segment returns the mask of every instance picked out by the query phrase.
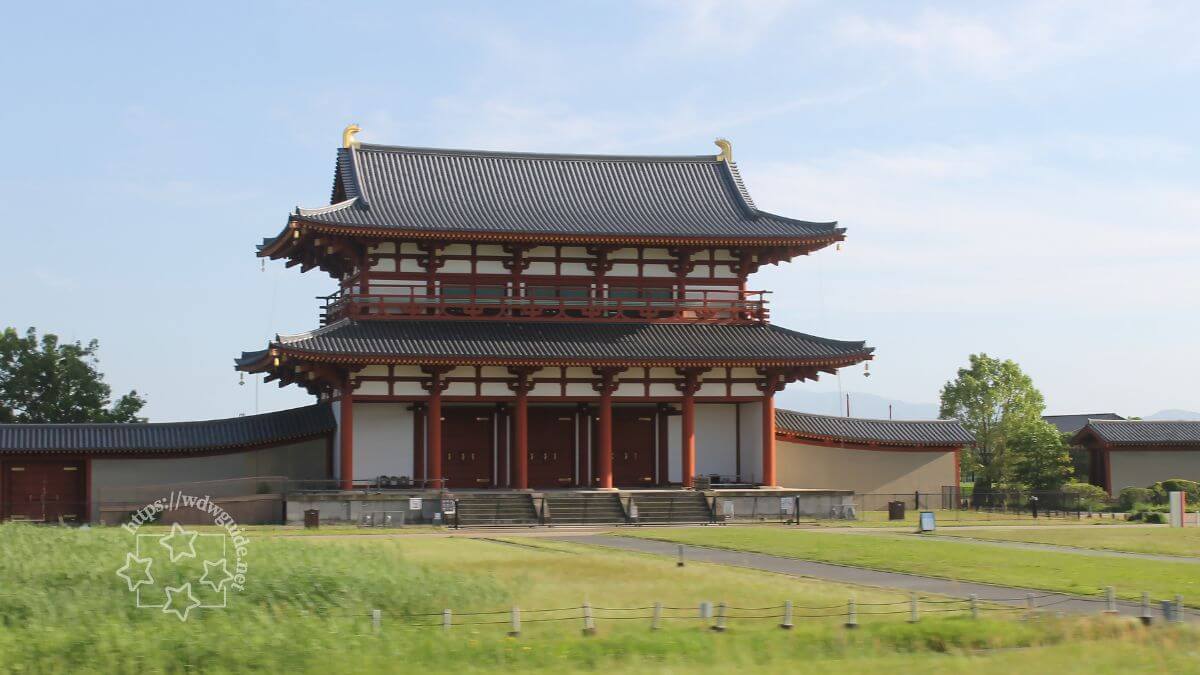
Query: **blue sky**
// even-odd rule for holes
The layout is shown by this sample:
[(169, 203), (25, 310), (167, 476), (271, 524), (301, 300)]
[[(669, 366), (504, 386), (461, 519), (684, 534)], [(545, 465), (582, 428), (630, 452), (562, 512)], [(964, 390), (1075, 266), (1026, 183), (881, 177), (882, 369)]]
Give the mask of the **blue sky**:
[(757, 203), (798, 219), (836, 219), (849, 229), (847, 245), (759, 273), (751, 285), (774, 290), (773, 317), (781, 325), (830, 337), (866, 339), (878, 350), (869, 380), (857, 369), (804, 388), (860, 391), (908, 401), (931, 401), (970, 352), (984, 351), (1020, 361), (1046, 395), (1049, 413), (1113, 411), (1140, 416), (1164, 408), (1200, 409), (1200, 366), (1194, 353), (1200, 331), (1200, 67), (1200, 6), (1190, 2), (831, 3), (758, 0), (754, 2), (272, 3), (23, 4), (9, 7), (0, 34), (0, 128), (6, 129), (0, 185), (3, 201), (0, 324), (36, 327), (74, 339), (100, 338), (103, 370), (118, 392), (135, 387), (149, 397), (148, 416), (159, 421), (226, 416), (288, 407), (309, 400), (293, 389), (238, 384), (230, 360), (242, 350), (260, 348), (271, 335), (312, 329), (331, 279), (255, 259), (253, 245), (281, 228), (291, 207), (327, 203), (340, 129), (358, 121), (364, 142), (566, 152), (715, 153), (711, 139), (726, 135)]

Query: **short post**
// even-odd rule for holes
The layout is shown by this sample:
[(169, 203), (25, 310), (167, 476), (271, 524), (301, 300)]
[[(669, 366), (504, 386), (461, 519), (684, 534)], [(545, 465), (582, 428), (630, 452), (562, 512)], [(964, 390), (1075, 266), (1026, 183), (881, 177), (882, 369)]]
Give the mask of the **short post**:
[(724, 632), (726, 629), (725, 623), (726, 613), (726, 604), (722, 602), (717, 605), (716, 623), (710, 628), (717, 632)]
[(916, 592), (910, 592), (910, 612), (909, 623), (915, 623), (919, 622), (919, 612), (918, 597)]
[(1103, 613), (1107, 615), (1114, 615), (1118, 614), (1118, 611), (1116, 602), (1115, 589), (1112, 585), (1105, 587), (1105, 598), (1106, 600), (1105, 609)]
[(1174, 599), (1174, 621), (1178, 623), (1184, 621), (1184, 609), (1183, 596), (1177, 594)]
[(371, 612), (372, 627), (374, 632), (377, 633), (381, 632), (382, 615), (382, 611), (378, 609), (373, 609)]
[(654, 606), (652, 619), (651, 630), (659, 630), (661, 624), (662, 612), (663, 606), (661, 602), (656, 602)]
[(969, 598), (969, 602), (971, 617), (973, 619), (978, 619), (979, 615), (978, 600), (978, 596), (975, 594), (970, 594)]
[(1149, 592), (1143, 592), (1142, 595), (1142, 603), (1141, 601), (1142, 609), (1140, 619), (1143, 625), (1150, 625), (1153, 619), (1151, 611)]
[(451, 609), (443, 609), (442, 624), (444, 630), (450, 630), (452, 623), (452, 613)]
[(678, 554), (677, 567), (685, 567), (684, 558), (684, 546), (679, 544), (678, 549)]
[(702, 601), (699, 606), (699, 618), (704, 619), (708, 619), (712, 618), (712, 605), (711, 601)]
[(583, 627), (582, 634), (585, 636), (591, 636), (596, 634), (590, 602), (585, 602), (583, 606)]
[(1026, 593), (1025, 602), (1026, 613), (1024, 618), (1028, 619), (1033, 617), (1035, 607), (1034, 594), (1030, 593)]
[(514, 606), (511, 611), (511, 627), (508, 633), (508, 637), (518, 637), (521, 631), (520, 612), (519, 607)]
[(783, 620), (780, 626), (782, 629), (789, 630), (794, 627), (793, 620), (793, 607), (791, 599), (784, 602), (784, 609)]
[(855, 629), (858, 627), (856, 603), (855, 599), (851, 597), (848, 602), (847, 609), (847, 618), (844, 626), (848, 629)]

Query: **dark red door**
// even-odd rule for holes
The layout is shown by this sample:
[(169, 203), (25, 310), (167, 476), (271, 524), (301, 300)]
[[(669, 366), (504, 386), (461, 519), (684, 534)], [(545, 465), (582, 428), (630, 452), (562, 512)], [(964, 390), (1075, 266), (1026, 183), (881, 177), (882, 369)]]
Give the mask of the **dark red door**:
[(446, 486), (452, 488), (486, 488), (493, 485), (493, 455), (494, 409), (489, 407), (444, 407), (442, 426), (443, 472), (446, 478)]
[(85, 473), (82, 462), (40, 461), (10, 461), (3, 464), (3, 489), (4, 508), (0, 509), (5, 517), (16, 520), (55, 522), (61, 519), (70, 522), (85, 521), (86, 505)]
[(575, 483), (575, 413), (573, 408), (537, 408), (531, 407), (528, 412), (528, 479), (530, 488), (569, 487)]
[(649, 486), (654, 484), (655, 408), (633, 408), (613, 407), (613, 480), (615, 486)]

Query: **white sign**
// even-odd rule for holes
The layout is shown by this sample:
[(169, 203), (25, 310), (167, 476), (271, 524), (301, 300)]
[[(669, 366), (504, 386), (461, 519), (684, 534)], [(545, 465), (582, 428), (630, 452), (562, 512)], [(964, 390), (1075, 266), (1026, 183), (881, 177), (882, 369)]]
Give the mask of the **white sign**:
[(933, 532), (936, 528), (935, 514), (931, 511), (922, 511), (920, 514), (919, 527), (921, 532)]
[(454, 515), (456, 510), (455, 505), (455, 501), (452, 499), (442, 499), (442, 512), (447, 515)]
[(781, 512), (785, 514), (791, 514), (792, 510), (793, 501), (794, 501), (792, 497), (780, 497), (780, 504)]
[(1169, 526), (1174, 527), (1183, 527), (1186, 510), (1186, 493), (1179, 491), (1172, 491), (1168, 493), (1170, 509), (1169, 520)]
[(409, 498), (409, 510), (422, 510), (422, 498), (419, 497)]
[(727, 500), (722, 502), (723, 506), (723, 514), (726, 519), (732, 519), (734, 516), (734, 505), (732, 501)]

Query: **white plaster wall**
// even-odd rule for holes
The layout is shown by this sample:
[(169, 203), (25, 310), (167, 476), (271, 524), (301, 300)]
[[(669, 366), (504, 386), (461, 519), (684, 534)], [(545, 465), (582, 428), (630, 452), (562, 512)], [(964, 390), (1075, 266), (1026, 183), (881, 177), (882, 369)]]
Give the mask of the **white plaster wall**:
[(741, 421), (740, 427), (742, 441), (741, 450), (741, 466), (742, 470), (741, 477), (742, 481), (756, 482), (762, 478), (762, 404), (757, 402), (738, 404)]
[(355, 403), (354, 408), (354, 479), (370, 479), (381, 475), (413, 477), (413, 412), (407, 409), (408, 403)]
[(697, 404), (696, 409), (696, 471), (698, 475), (717, 474), (730, 477), (736, 473), (737, 416), (739, 407), (735, 404)]
[(1110, 452), (1112, 488), (1112, 494), (1116, 495), (1124, 487), (1146, 487), (1160, 481), (1176, 478), (1200, 481), (1200, 450), (1133, 450), (1123, 451), (1115, 450)]
[(793, 488), (854, 490), (858, 494), (910, 494), (918, 490), (922, 493), (939, 494), (943, 486), (955, 484), (955, 453), (951, 451), (897, 451), (852, 449), (818, 446), (779, 440), (777, 444), (777, 473), (780, 486)]

